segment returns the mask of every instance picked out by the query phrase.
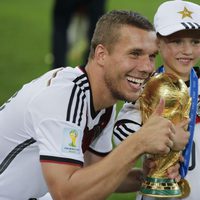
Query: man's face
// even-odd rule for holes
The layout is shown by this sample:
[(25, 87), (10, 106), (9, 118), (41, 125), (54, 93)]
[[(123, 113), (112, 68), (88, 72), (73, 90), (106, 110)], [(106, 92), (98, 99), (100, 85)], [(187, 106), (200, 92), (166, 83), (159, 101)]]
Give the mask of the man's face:
[(159, 47), (160, 53), (163, 59), (164, 65), (166, 69), (167, 73), (168, 72), (174, 73), (180, 77), (184, 80), (188, 80), (191, 68), (197, 63), (200, 58), (200, 31), (188, 30), (183, 30), (185, 31), (180, 31), (173, 34), (169, 36), (161, 37), (159, 40)]
[(127, 101), (134, 101), (138, 98), (141, 89), (144, 82), (150, 75), (154, 69), (155, 62), (155, 58), (157, 54), (157, 49), (156, 36), (155, 32), (148, 32), (144, 30), (135, 27), (129, 26), (125, 26), (121, 28), (120, 35), (119, 39), (113, 47), (110, 53), (109, 52), (106, 58), (105, 65), (106, 68), (104, 77), (106, 84), (110, 91), (112, 96), (116, 99), (126, 100)]

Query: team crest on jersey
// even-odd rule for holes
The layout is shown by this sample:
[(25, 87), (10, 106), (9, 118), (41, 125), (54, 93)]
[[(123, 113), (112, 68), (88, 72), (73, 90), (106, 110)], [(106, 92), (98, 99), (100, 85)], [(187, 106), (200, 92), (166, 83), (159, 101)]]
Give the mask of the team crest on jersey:
[(63, 135), (62, 148), (62, 152), (67, 153), (74, 153), (79, 154), (80, 152), (81, 145), (80, 142), (80, 131), (73, 129), (69, 128), (65, 128), (67, 129), (64, 129)]

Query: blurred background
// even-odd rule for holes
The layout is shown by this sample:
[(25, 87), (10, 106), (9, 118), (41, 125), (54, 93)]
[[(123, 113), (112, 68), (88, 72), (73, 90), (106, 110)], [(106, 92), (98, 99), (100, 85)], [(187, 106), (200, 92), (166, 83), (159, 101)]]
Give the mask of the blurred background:
[[(52, 54), (52, 15), (54, 3), (54, 0), (19, 0), (15, 1), (11, 0), (1, 0), (0, 3), (0, 105), (10, 98), (9, 97), (15, 93), (15, 91), (20, 89), (24, 83), (31, 81), (52, 68), (53, 57)], [(87, 43), (85, 39), (87, 22), (83, 17), (81, 18), (74, 17), (68, 29), (68, 38), (70, 42), (70, 47), (67, 55), (68, 61), (68, 65), (74, 66), (83, 63), (83, 52), (87, 47)], [(118, 9), (133, 10), (141, 13), (145, 16), (152, 22), (154, 13), (156, 12), (157, 8), (165, 0), (106, 0), (105, 5), (105, 10), (108, 11), (114, 9)], [(135, 193), (129, 194), (113, 194), (108, 200), (135, 200)], [(156, 67), (161, 64), (159, 56), (157, 57)], [(200, 0), (193, 0), (194, 3), (200, 3)], [(121, 103), (118, 104), (118, 110), (121, 106)]]

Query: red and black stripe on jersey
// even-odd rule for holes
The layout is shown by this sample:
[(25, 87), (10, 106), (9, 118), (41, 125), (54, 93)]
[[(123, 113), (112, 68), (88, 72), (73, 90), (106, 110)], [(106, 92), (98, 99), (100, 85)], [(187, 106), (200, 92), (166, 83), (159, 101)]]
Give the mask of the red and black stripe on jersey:
[(111, 107), (105, 110), (107, 111), (101, 116), (98, 124), (94, 126), (94, 128), (90, 130), (89, 129), (88, 127), (85, 127), (84, 132), (83, 140), (82, 145), (82, 149), (84, 153), (87, 150), (89, 150), (96, 154), (101, 156), (105, 154), (94, 151), (93, 149), (89, 148), (89, 146), (93, 140), (94, 140), (98, 137), (99, 137), (101, 133), (108, 123), (110, 119), (112, 113), (113, 107)]
[(83, 162), (76, 160), (68, 158), (64, 158), (51, 156), (40, 155), (40, 162), (46, 163), (45, 162), (49, 163), (49, 162), (53, 163), (66, 164), (72, 165), (75, 166), (83, 166)]

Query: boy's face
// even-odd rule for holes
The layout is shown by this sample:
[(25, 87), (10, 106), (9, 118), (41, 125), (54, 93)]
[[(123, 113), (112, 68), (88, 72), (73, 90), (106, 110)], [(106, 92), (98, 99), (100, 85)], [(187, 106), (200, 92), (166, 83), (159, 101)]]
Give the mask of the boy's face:
[(165, 67), (165, 71), (168, 72), (174, 73), (180, 77), (185, 81), (189, 79), (189, 76), (191, 68), (197, 63), (200, 58), (200, 31), (198, 30), (185, 30), (174, 33), (168, 36), (159, 36), (159, 48), (160, 54), (163, 60), (163, 63)]

